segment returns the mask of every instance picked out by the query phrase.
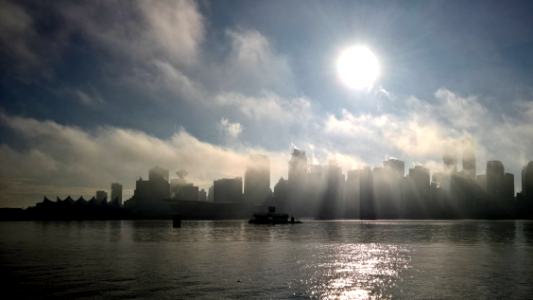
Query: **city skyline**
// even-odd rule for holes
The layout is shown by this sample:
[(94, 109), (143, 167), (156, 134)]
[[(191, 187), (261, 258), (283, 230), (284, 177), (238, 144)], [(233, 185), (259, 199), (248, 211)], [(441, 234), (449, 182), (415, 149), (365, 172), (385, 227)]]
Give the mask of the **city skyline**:
[[(368, 166), (343, 173), (336, 161), (331, 161), (326, 165), (310, 164), (304, 151), (293, 149), (287, 170), (287, 180), (281, 177), (273, 189), (269, 189), (270, 175), (270, 161), (268, 156), (255, 154), (249, 157), (244, 177), (215, 179), (208, 192), (187, 181), (188, 172), (183, 169), (175, 173), (179, 178), (169, 178), (170, 171), (157, 165), (148, 171), (148, 180), (137, 179), (133, 196), (124, 202), (123, 213), (143, 218), (169, 218), (172, 210), (184, 212), (187, 218), (224, 218), (224, 213), (211, 207), (198, 207), (192, 203), (208, 202), (219, 205), (219, 209), (227, 212), (232, 206), (233, 216), (242, 216), (243, 212), (257, 210), (274, 205), (299, 217), (326, 219), (451, 219), (459, 218), (484, 219), (529, 218), (533, 207), (531, 187), (533, 180), (533, 160), (522, 169), (521, 178), (524, 188), (515, 197), (514, 174), (506, 172), (502, 161), (486, 161), (486, 173), (477, 175), (473, 167), (475, 160), (475, 141), (471, 136), (461, 139), (463, 145), (461, 156), (457, 156), (457, 142), (449, 142), (444, 145), (442, 157), (444, 168), (431, 174), (431, 170), (420, 165), (405, 170), (405, 163), (393, 157), (372, 169)], [(80, 206), (97, 205), (103, 209), (115, 209), (122, 206), (121, 184), (112, 183), (111, 203), (108, 207), (107, 193), (99, 189), (88, 203), (82, 196), (75, 202), (70, 195), (64, 201), (57, 197), (57, 202), (53, 203), (45, 195), (43, 203), (37, 203), (37, 210), (31, 209), (33, 214), (45, 208), (55, 215), (65, 209), (64, 202), (75, 206), (71, 208), (78, 211)], [(458, 161), (464, 165), (463, 171), (457, 169)], [(73, 211), (76, 215), (82, 212)]]

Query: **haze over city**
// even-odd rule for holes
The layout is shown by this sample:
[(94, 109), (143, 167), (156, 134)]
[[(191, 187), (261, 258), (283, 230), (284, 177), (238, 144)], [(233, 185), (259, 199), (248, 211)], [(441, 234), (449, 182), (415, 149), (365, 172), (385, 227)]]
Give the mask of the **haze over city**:
[[(147, 175), (147, 170), (157, 165), (172, 171), (187, 170), (187, 181), (207, 191), (216, 179), (243, 177), (249, 155), (261, 154), (269, 156), (271, 190), (281, 177), (288, 179), (288, 163), (295, 148), (306, 152), (309, 164), (338, 163), (344, 175), (350, 170), (377, 166), (394, 157), (405, 162), (406, 170), (421, 164), (433, 173), (444, 171), (443, 150), (447, 143), (469, 137), (475, 138), (477, 175), (484, 173), (487, 161), (502, 160), (506, 172), (514, 174), (515, 192), (522, 191), (521, 170), (533, 157), (533, 123), (531, 38), (529, 33), (531, 4), (516, 6), (497, 2), (359, 3), (345, 2), (333, 5), (317, 2), (274, 3), (215, 1), (68, 2), (2, 1), (0, 23), (0, 177), (0, 207), (27, 207), (42, 201), (42, 197), (91, 196), (98, 190), (108, 190), (112, 181), (123, 184), (124, 200), (132, 196), (136, 180)], [(363, 57), (369, 68), (362, 74), (351, 74), (342, 67)], [(349, 51), (360, 53), (354, 58), (342, 58)]]

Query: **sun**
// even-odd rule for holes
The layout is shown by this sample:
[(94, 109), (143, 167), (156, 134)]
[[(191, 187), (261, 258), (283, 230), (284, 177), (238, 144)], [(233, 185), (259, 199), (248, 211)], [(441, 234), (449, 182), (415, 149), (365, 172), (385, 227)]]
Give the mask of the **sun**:
[(377, 59), (369, 49), (363, 46), (359, 46), (343, 52), (340, 58), (339, 58), (337, 66), (339, 74), (343, 81), (350, 87), (356, 89), (368, 89), (372, 87), (374, 82), (378, 75), (379, 71), (379, 67)]

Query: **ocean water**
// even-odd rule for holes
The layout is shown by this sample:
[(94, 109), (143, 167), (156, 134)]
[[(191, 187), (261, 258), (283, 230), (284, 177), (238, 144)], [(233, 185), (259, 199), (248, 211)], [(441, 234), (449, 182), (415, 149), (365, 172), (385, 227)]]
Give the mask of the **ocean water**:
[(156, 299), (533, 299), (533, 221), (309, 221), (302, 224), (269, 226), (249, 224), (244, 221), (182, 221), (182, 228), (172, 228), (172, 221), (85, 221), (63, 222), (0, 222), (0, 269), (3, 299), (13, 298)]

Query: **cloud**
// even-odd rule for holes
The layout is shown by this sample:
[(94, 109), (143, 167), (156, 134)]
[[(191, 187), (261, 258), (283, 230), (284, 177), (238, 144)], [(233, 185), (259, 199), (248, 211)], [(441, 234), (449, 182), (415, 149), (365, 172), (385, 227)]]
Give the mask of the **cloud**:
[(232, 123), (227, 120), (228, 119), (222, 118), (220, 124), (219, 123), (219, 128), (223, 133), (228, 135), (233, 138), (237, 138), (241, 133), (242, 132), (242, 128), (241, 124), (237, 123)]
[(90, 96), (86, 93), (78, 89), (78, 90), (73, 91), (78, 98), (81, 103), (87, 106), (99, 106), (105, 104), (105, 101), (96, 93), (95, 92), (93, 96)]
[(33, 28), (33, 20), (23, 8), (9, 1), (0, 1), (0, 42), (1, 48), (0, 46), (1, 54), (16, 60), (20, 66), (24, 66), (33, 65), (39, 62), (38, 55), (34, 51), (31, 44), (31, 40), (37, 38)]

